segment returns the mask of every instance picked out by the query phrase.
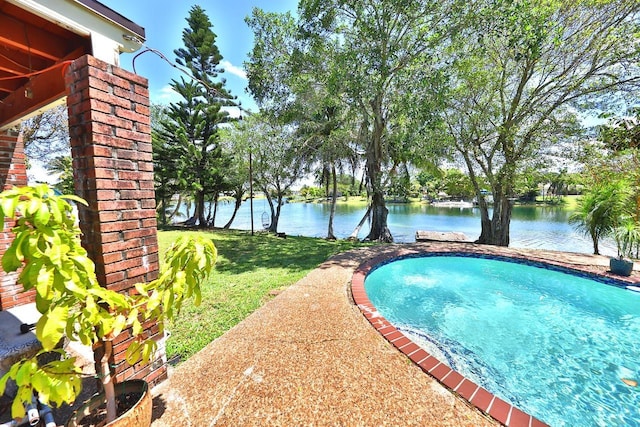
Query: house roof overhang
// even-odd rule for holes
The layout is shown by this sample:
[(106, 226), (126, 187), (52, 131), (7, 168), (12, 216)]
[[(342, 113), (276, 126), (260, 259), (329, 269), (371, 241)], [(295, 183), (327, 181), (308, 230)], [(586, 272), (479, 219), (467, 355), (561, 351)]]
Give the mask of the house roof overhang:
[(86, 54), (90, 54), (110, 64), (119, 65), (119, 54), (125, 52), (134, 52), (140, 48), (145, 39), (145, 29), (96, 0), (0, 0), (0, 131), (13, 127), (22, 120), (64, 100), (66, 92), (64, 81), (64, 71), (68, 63)]

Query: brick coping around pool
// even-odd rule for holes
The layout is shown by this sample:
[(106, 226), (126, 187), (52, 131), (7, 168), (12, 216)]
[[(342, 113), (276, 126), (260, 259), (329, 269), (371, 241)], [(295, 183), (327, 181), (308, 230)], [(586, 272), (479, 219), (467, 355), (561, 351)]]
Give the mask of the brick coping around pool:
[(352, 275), (351, 292), (355, 303), (374, 328), (388, 341), (432, 377), (479, 409), (504, 425), (511, 427), (536, 427), (548, 425), (510, 404), (453, 370), (423, 349), (397, 329), (380, 314), (368, 298), (364, 285), (367, 274), (376, 267), (401, 258), (439, 253), (444, 254), (458, 254), (489, 257), (504, 257), (527, 264), (539, 265), (541, 263), (580, 274), (598, 275), (604, 282), (613, 280), (633, 285), (640, 283), (640, 276), (635, 270), (631, 277), (625, 278), (613, 275), (601, 264), (584, 264), (585, 254), (578, 254), (543, 251), (520, 250), (489, 246), (469, 245), (449, 245), (436, 247), (414, 245), (398, 246), (396, 250), (383, 253), (370, 259), (359, 266)]

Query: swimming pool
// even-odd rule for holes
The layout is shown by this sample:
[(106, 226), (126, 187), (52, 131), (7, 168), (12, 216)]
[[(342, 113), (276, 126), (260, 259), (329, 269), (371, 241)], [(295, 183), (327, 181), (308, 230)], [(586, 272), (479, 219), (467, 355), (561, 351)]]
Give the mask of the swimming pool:
[(561, 271), (493, 258), (462, 257), (457, 254), (400, 259), (377, 267), (368, 274), (364, 283), (366, 294), (376, 310), (402, 333), (441, 362), (510, 404), (553, 426), (620, 425), (640, 425), (640, 387), (629, 386), (640, 379), (640, 293)]

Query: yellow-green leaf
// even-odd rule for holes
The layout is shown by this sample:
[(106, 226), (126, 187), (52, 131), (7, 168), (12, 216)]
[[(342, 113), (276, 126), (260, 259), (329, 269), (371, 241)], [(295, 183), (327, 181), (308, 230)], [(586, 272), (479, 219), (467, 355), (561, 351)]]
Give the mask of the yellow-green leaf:
[(157, 345), (155, 341), (151, 339), (147, 339), (143, 344), (142, 355), (142, 359), (144, 363), (148, 363), (155, 352), (157, 348)]
[(51, 290), (53, 286), (54, 278), (52, 271), (47, 269), (43, 267), (40, 268), (37, 276), (36, 286), (36, 290), (38, 294), (43, 298), (49, 298), (51, 294)]
[(115, 321), (113, 323), (113, 332), (112, 332), (114, 336), (118, 336), (122, 331), (126, 325), (127, 321), (127, 319), (124, 315), (120, 314), (115, 317)]
[(88, 206), (88, 203), (82, 198), (78, 196), (74, 195), (62, 195), (58, 197), (61, 199), (68, 200), (72, 200), (81, 204), (85, 206)]
[(126, 354), (126, 360), (128, 364), (132, 366), (139, 361), (141, 356), (141, 351), (140, 353), (141, 346), (139, 342), (137, 341), (133, 341), (129, 346), (127, 349)]
[(36, 335), (41, 342), (44, 350), (52, 350), (63, 337), (69, 314), (68, 308), (59, 306), (57, 306), (41, 316), (36, 326)]
[(0, 199), (0, 208), (2, 209), (4, 216), (11, 218), (15, 217), (15, 210), (18, 203), (19, 199), (18, 197), (11, 197), (9, 192), (6, 193), (7, 196)]
[(25, 216), (29, 217), (33, 215), (39, 210), (41, 205), (42, 205), (42, 201), (41, 200), (36, 198), (31, 198), (28, 202), (25, 213), (24, 212)]
[(26, 413), (25, 409), (24, 404), (21, 400), (16, 397), (13, 401), (12, 403), (11, 410), (11, 414), (14, 419), (21, 419), (25, 417)]
[(47, 225), (51, 216), (48, 206), (46, 203), (44, 203), (40, 205), (40, 206), (34, 217), (35, 223), (38, 226), (43, 227)]
[(10, 377), (9, 378), (9, 373), (7, 373), (1, 377), (0, 380), (0, 395), (4, 395), (5, 390), (7, 382)]
[(2, 267), (5, 272), (9, 273), (17, 270), (22, 264), (16, 255), (16, 250), (14, 246), (10, 246), (2, 256)]

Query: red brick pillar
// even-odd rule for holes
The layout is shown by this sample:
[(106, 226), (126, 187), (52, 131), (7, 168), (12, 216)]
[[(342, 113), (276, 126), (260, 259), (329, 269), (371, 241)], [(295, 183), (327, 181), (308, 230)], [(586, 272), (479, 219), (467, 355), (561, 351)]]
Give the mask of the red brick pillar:
[[(121, 292), (131, 292), (135, 283), (153, 280), (158, 276), (158, 253), (150, 124), (148, 84), (146, 79), (90, 56), (83, 56), (70, 65), (66, 75), (66, 83), (69, 91), (67, 101), (76, 193), (89, 203), (89, 208), (79, 207), (80, 227), (83, 233), (83, 245), (96, 264), (96, 271), (100, 285)], [(143, 378), (153, 382), (166, 376), (166, 367), (154, 370), (149, 366), (129, 366), (123, 358), (131, 337), (125, 332), (114, 342), (116, 379)], [(151, 324), (147, 333), (157, 335), (157, 327)]]
[[(14, 186), (23, 186), (27, 185), (26, 163), (22, 138), (15, 131), (8, 131), (0, 134), (0, 191), (8, 189)], [(0, 269), (0, 310), (4, 310), (34, 301), (36, 291), (22, 292), (22, 286), (16, 285), (17, 273), (12, 273), (8, 274)], [(9, 231), (16, 223), (12, 221), (8, 221), (3, 224), (3, 228), (0, 231), (0, 258), (9, 246), (14, 235)]]

